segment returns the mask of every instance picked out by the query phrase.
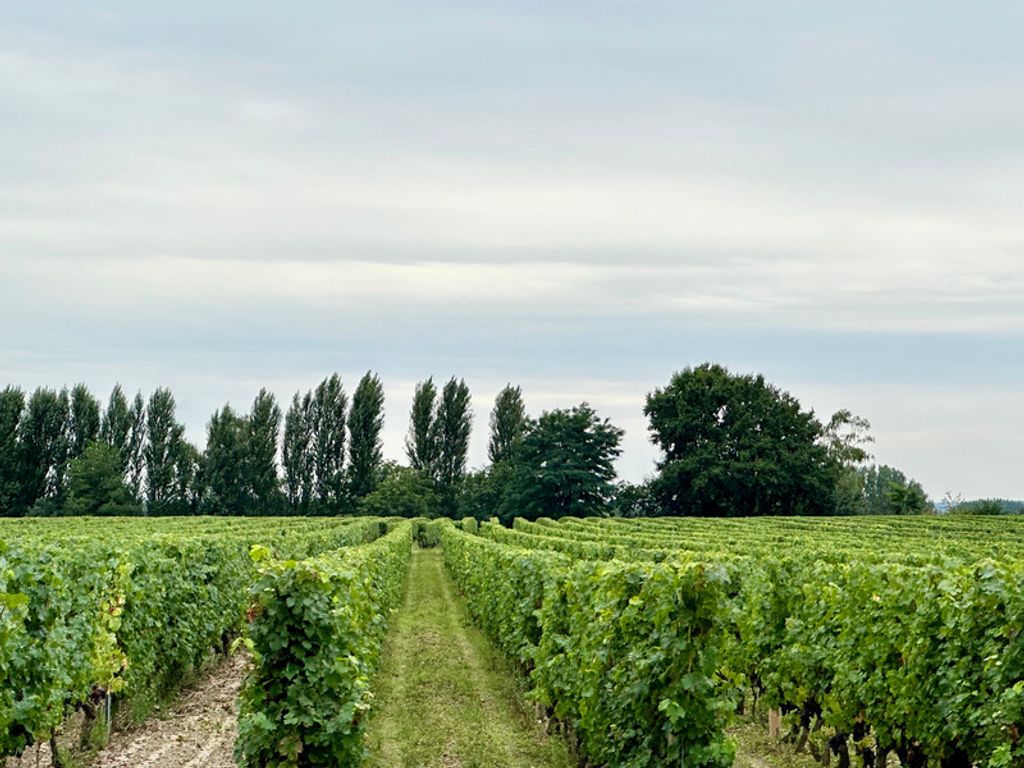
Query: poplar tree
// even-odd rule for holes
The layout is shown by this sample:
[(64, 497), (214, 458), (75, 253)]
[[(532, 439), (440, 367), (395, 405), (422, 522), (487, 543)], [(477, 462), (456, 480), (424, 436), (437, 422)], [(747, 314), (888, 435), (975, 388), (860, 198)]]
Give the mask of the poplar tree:
[(437, 447), (434, 426), (436, 407), (437, 389), (431, 377), (416, 385), (410, 416), (409, 433), (405, 441), (406, 451), (412, 468), (433, 475), (437, 455)]
[(89, 443), (97, 439), (99, 435), (101, 424), (101, 404), (85, 385), (80, 383), (73, 387), (70, 397), (69, 447), (69, 460), (81, 455)]
[(527, 419), (521, 389), (508, 384), (496, 395), (494, 407), (490, 416), (490, 427), (491, 433), (488, 449), (488, 456), (493, 465), (511, 458), (514, 447), (527, 431)]
[(311, 426), (312, 394), (308, 392), (303, 397), (296, 393), (286, 414), (284, 423), (283, 454), (284, 484), (286, 498), (293, 511), (298, 514), (308, 513), (313, 494), (315, 469), (312, 453), (312, 430)]
[(0, 392), (0, 515), (14, 515), (23, 513), (21, 506), (23, 481), (21, 448), (18, 440), (19, 430), (25, 407), (25, 396), (20, 388), (9, 386)]
[(116, 449), (120, 458), (120, 465), (122, 474), (126, 474), (132, 425), (132, 417), (128, 401), (120, 385), (116, 384), (112, 391), (102, 418), (100, 432), (101, 439), (108, 445)]
[(246, 442), (247, 423), (238, 416), (228, 404), (221, 409), (215, 411), (208, 425), (207, 443), (203, 466), (207, 498), (204, 507), (211, 515), (244, 515), (251, 511), (250, 506), (251, 501), (246, 488), (248, 453)]
[(133, 400), (129, 413), (129, 426), (128, 437), (125, 451), (126, 473), (126, 483), (136, 501), (141, 498), (143, 478), (145, 469), (144, 449), (146, 442), (147, 431), (146, 416), (146, 404), (141, 392), (137, 392)]
[(453, 377), (444, 385), (433, 426), (437, 455), (437, 460), (435, 476), (444, 493), (451, 494), (465, 476), (468, 450), (472, 424), (471, 401), (469, 389), (464, 380), (457, 380)]
[(348, 419), (349, 433), (349, 478), (350, 492), (355, 499), (360, 499), (374, 490), (378, 481), (383, 459), (381, 434), (384, 420), (384, 395), (382, 383), (377, 375), (367, 372), (361, 380), (354, 393)]
[(205, 494), (203, 455), (192, 443), (182, 438), (175, 443), (172, 458), (174, 477), (171, 496), (165, 508), (167, 514), (183, 515), (200, 513)]
[(67, 390), (63, 390), (59, 393), (47, 388), (36, 389), (29, 399), (25, 413), (19, 425), (19, 440), (22, 456), (22, 487), (21, 510), (26, 511), (41, 499), (48, 499), (55, 502), (62, 496), (68, 460), (69, 446), (68, 435), (69, 401)]
[(281, 411), (274, 396), (262, 388), (254, 400), (247, 422), (246, 447), (246, 485), (255, 512), (262, 514), (275, 514), (280, 510), (280, 486), (277, 463), (277, 454), (281, 420)]
[(189, 473), (194, 463), (183, 448), (184, 427), (176, 421), (176, 405), (173, 395), (167, 388), (157, 388), (150, 397), (146, 415), (147, 437), (143, 452), (146, 476), (147, 499), (150, 510), (158, 513), (166, 511), (178, 501), (183, 488), (179, 472)]
[(312, 403), (312, 428), (313, 450), (316, 479), (316, 500), (325, 512), (337, 512), (344, 501), (346, 488), (345, 467), (347, 396), (337, 373), (321, 381), (316, 390)]

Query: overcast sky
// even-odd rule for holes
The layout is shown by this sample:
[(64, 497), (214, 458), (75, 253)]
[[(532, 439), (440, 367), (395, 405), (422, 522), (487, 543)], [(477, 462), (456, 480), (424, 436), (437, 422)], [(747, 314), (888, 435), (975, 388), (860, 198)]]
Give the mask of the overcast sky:
[(202, 444), (208, 415), (227, 400), (244, 409), (263, 385), (285, 400), (339, 371), (351, 391), (367, 368), (380, 372), (388, 394), (386, 453), (400, 459), (412, 388), (420, 378), (464, 376), (474, 395), (473, 465), (484, 462), (490, 400), (506, 381), (522, 384), (530, 412), (587, 401), (627, 431), (620, 471), (629, 480), (651, 473), (655, 456), (642, 413), (644, 395), (681, 368), (712, 359), (741, 372), (758, 371), (824, 417), (844, 406), (872, 421), (876, 460), (903, 468), (933, 495), (1024, 497), (1024, 47), (1024, 6), (1015, 2), (794, 2), (371, 2), (0, 2), (0, 383), (56, 386), (84, 381), (104, 397), (117, 380), (129, 390), (171, 386), (191, 437)]

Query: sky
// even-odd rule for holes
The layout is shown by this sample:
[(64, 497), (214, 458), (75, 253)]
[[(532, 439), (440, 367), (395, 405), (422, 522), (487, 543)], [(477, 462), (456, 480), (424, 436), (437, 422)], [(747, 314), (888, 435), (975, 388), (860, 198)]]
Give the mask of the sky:
[(473, 392), (475, 425), (469, 463), (484, 464), (490, 403), (506, 381), (521, 385), (531, 414), (586, 401), (626, 431), (619, 473), (632, 481), (652, 474), (656, 457), (642, 412), (644, 396), (684, 367), (715, 360), (739, 373), (758, 372), (824, 418), (845, 407), (872, 423), (874, 457), (920, 480), (931, 497), (1024, 497), (1024, 99), (1023, 5), (1009, 2), (737, 2), (372, 2), (0, 2), (0, 381), (28, 388), (85, 382), (103, 397), (117, 381), (130, 391), (171, 386), (190, 437), (202, 445), (209, 415), (226, 401), (245, 409), (262, 386), (285, 401), (337, 370), (351, 392), (366, 369), (380, 372), (387, 393), (385, 453), (399, 460), (415, 381), (463, 376)]

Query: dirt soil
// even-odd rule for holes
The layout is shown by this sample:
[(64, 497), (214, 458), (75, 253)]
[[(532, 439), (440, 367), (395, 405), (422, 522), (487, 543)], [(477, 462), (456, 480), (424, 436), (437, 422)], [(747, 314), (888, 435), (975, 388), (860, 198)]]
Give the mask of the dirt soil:
[(233, 753), (237, 720), (236, 701), (248, 659), (240, 655), (230, 658), (194, 687), (184, 691), (161, 717), (150, 717), (140, 728), (116, 734), (91, 764), (93, 768), (235, 768)]
[[(141, 726), (113, 734), (109, 743), (88, 762), (91, 768), (235, 768), (233, 753), (237, 721), (236, 700), (248, 661), (247, 657), (240, 655), (232, 657), (211, 671), (209, 675), (186, 689), (163, 711), (152, 716)], [(20, 759), (9, 759), (5, 768), (49, 768), (51, 764), (48, 745), (28, 750)]]

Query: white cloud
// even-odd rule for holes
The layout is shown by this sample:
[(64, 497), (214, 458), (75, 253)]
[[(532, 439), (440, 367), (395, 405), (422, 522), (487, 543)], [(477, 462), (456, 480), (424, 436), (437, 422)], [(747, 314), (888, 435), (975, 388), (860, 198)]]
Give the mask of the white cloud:
[[(760, 8), (623, 12), (601, 4), (579, 9), (465, 7), (429, 15), (366, 8), (316, 20), (218, 10), (148, 17), (143, 9), (112, 16), (82, 12), (60, 30), (55, 20), (0, 24), (0, 166), (0, 323), (15, 331), (0, 341), (0, 366), (26, 386), (96, 376), (97, 386), (135, 375), (141, 387), (178, 383), (195, 432), (224, 398), (249, 400), (262, 383), (316, 382), (327, 370), (381, 367), (401, 413), (417, 367), (451, 368), (484, 394), (508, 377), (520, 379), (539, 408), (589, 399), (628, 430), (624, 472), (639, 477), (651, 460), (639, 407), (660, 374), (708, 356), (789, 365), (794, 337), (832, 334), (836, 356), (802, 362), (821, 371), (803, 382), (839, 384), (835, 407), (862, 402), (889, 451), (934, 492), (962, 466), (964, 493), (1010, 492), (1015, 474), (1002, 455), (1019, 454), (1021, 414), (1008, 400), (928, 364), (916, 376), (945, 393), (931, 397), (860, 349), (871, 386), (845, 381), (836, 360), (849, 335), (944, 337), (1019, 338), (1024, 334), (1024, 228), (1019, 215), (1021, 105), (1014, 92), (1023, 67), (1013, 36), (966, 48), (956, 24), (940, 28), (930, 11), (885, 12), (885, 26), (851, 11), (797, 10), (772, 3)], [(954, 364), (988, 382), (1007, 366), (1005, 353)], [(993, 396), (1008, 414), (993, 424), (983, 406)], [(721, 336), (752, 338), (745, 347), (716, 348)], [(402, 431), (390, 423), (389, 450), (400, 453)]]

